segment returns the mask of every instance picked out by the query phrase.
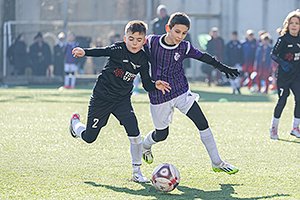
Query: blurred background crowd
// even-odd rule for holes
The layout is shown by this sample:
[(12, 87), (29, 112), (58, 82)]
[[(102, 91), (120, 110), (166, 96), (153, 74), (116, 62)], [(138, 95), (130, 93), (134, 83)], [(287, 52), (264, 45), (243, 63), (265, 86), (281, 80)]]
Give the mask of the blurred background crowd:
[(287, 13), (300, 7), (300, 0), (254, 0), (250, 1), (244, 0), (135, 0), (88, 0), (84, 1), (74, 0), (0, 0), (1, 16), (1, 47), (0, 81), (4, 83), (12, 77), (21, 77), (26, 80), (41, 77), (54, 79), (64, 84), (65, 88), (75, 88), (76, 77), (84, 77), (84, 75), (96, 75), (100, 73), (106, 62), (106, 58), (88, 58), (74, 59), (71, 54), (71, 49), (77, 46), (84, 47), (106, 46), (118, 41), (122, 41), (124, 26), (129, 20), (136, 19), (144, 20), (149, 26), (148, 34), (165, 34), (164, 27), (168, 20), (170, 14), (177, 11), (185, 12), (191, 17), (192, 25), (190, 33), (186, 39), (192, 42), (194, 46), (215, 56), (221, 61), (240, 70), (243, 75), (238, 79), (229, 81), (213, 68), (196, 61), (186, 60), (185, 65), (186, 74), (192, 81), (204, 81), (209, 85), (214, 84), (222, 86), (231, 85), (234, 94), (240, 94), (240, 88), (244, 86), (253, 92), (267, 93), (276, 89), (275, 76), (276, 64), (271, 61), (270, 54), (274, 40), (278, 37), (278, 28), (282, 26), (282, 22)]

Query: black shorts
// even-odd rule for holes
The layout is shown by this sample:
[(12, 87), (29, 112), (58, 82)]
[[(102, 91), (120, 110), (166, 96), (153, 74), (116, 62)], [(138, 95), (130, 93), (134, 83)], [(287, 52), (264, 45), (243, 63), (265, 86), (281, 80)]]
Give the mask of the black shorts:
[(137, 120), (132, 106), (130, 97), (127, 97), (118, 102), (113, 102), (105, 100), (99, 98), (91, 97), (89, 106), (87, 124), (86, 130), (85, 137), (89, 136), (92, 137), (97, 137), (100, 131), (100, 129), (106, 125), (109, 118), (110, 114), (113, 114), (117, 118), (121, 125), (125, 127), (126, 131), (129, 136), (136, 136), (139, 134), (139, 130)]
[(278, 93), (279, 98), (287, 98), (289, 96), (290, 92), (290, 90), (292, 91), (295, 97), (295, 100), (298, 101), (300, 100), (300, 77), (298, 77), (289, 81), (277, 81)]

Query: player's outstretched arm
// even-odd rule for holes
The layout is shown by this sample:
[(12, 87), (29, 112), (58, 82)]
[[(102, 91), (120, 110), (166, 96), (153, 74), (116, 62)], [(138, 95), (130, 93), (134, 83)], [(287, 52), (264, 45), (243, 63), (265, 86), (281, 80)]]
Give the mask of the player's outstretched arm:
[(228, 66), (221, 63), (220, 64), (220, 65), (216, 67), (219, 70), (225, 74), (227, 78), (235, 78), (239, 76), (240, 75), (240, 71), (239, 73), (238, 69), (232, 68)]
[(85, 51), (81, 48), (79, 47), (77, 47), (72, 50), (72, 55), (76, 58), (80, 58), (85, 56)]
[(213, 66), (217, 69), (225, 74), (227, 78), (235, 78), (240, 75), (240, 73), (237, 69), (233, 68), (230, 67), (224, 64), (219, 61), (214, 57), (207, 53), (203, 53), (202, 57), (199, 58), (199, 60)]
[(164, 95), (166, 92), (170, 92), (171, 88), (169, 84), (169, 83), (166, 82), (161, 80), (157, 80), (155, 83), (155, 87), (159, 90), (161, 90)]

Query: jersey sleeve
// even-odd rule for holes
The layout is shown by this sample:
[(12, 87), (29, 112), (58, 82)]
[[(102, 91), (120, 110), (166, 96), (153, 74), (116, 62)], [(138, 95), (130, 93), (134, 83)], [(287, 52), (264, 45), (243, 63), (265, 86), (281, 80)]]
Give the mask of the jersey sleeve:
[(148, 92), (150, 91), (154, 91), (156, 89), (155, 84), (155, 83), (151, 78), (149, 72), (149, 66), (148, 62), (144, 62), (141, 67), (141, 71), (140, 72), (142, 84), (143, 88)]
[(121, 53), (120, 52), (122, 48), (122, 47), (115, 44), (112, 44), (112, 45), (104, 47), (88, 48), (84, 48), (85, 54), (85, 56), (98, 57), (112, 57), (116, 56)]
[(279, 37), (271, 52), (271, 58), (280, 65), (285, 65), (286, 63), (286, 61), (281, 58), (280, 57), (279, 55), (282, 49), (285, 45), (283, 39), (282, 41), (282, 36), (280, 39)]
[(203, 54), (200, 50), (194, 47), (193, 46), (189, 41), (186, 41), (186, 57), (197, 59), (201, 58)]

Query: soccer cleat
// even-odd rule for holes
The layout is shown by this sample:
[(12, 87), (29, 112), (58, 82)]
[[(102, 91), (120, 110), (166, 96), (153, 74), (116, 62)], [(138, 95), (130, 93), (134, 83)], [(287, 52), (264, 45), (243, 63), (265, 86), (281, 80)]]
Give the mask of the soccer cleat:
[(72, 123), (74, 120), (79, 120), (80, 122), (80, 115), (78, 113), (74, 113), (71, 118), (70, 120), (70, 124), (69, 128), (71, 136), (75, 138), (77, 138), (80, 136), (77, 136), (73, 128)]
[(300, 130), (298, 126), (297, 128), (293, 128), (290, 133), (292, 135), (298, 138), (300, 138)]
[(278, 131), (277, 128), (273, 127), (270, 129), (270, 138), (274, 140), (278, 140), (279, 139), (278, 135)]
[(132, 181), (140, 183), (146, 183), (150, 181), (144, 176), (143, 175), (139, 169), (137, 172), (133, 172), (132, 179)]
[(148, 149), (143, 148), (143, 159), (146, 163), (150, 164), (153, 163), (153, 154), (152, 153), (151, 149), (152, 148)]
[(222, 161), (223, 162), (218, 165), (216, 165), (212, 164), (212, 168), (214, 172), (224, 172), (231, 175), (232, 174), (234, 174), (238, 172), (239, 170), (239, 169), (232, 165), (226, 162)]

